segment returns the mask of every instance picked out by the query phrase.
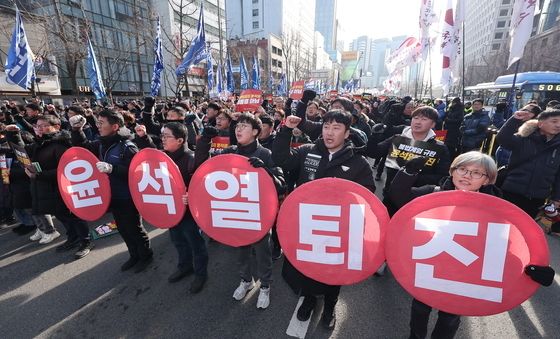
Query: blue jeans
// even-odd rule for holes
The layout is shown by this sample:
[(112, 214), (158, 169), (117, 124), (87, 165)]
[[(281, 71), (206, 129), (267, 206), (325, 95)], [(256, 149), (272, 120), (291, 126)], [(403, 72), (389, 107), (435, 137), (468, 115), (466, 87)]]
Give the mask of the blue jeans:
[(35, 224), (32, 218), (31, 209), (14, 209), (15, 214), (17, 219), (23, 224), (29, 226), (31, 226)]
[(178, 269), (185, 269), (194, 268), (195, 275), (200, 276), (207, 276), (208, 254), (205, 241), (201, 234), (200, 230), (193, 218), (191, 214), (187, 212), (179, 224), (169, 230), (170, 238), (178, 253)]

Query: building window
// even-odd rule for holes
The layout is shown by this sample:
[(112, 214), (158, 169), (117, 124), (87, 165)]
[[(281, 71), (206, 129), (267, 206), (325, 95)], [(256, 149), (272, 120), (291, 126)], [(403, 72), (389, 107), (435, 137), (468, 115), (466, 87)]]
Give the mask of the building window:
[(258, 29), (259, 27), (259, 22), (257, 21), (253, 21), (253, 29)]
[(501, 11), (500, 9), (499, 15), (500, 17), (507, 16), (508, 14), (508, 9), (502, 9)]
[(278, 61), (277, 64), (278, 67), (281, 68), (282, 68), (282, 62), (280, 61)]
[(278, 53), (278, 49), (274, 46), (272, 46), (272, 52), (273, 54), (277, 54)]
[(278, 53), (277, 54), (281, 56), (282, 56), (283, 51), (281, 50), (283, 49), (278, 48)]
[(273, 59), (272, 60), (272, 66), (277, 66), (277, 60)]
[(500, 44), (498, 43), (496, 44), (492, 44), (492, 50), (493, 50), (495, 51), (500, 49)]
[(258, 0), (252, 0), (253, 5), (254, 4), (258, 4)]
[(502, 5), (506, 5), (510, 4), (511, 0), (502, 0)]
[(506, 22), (504, 21), (498, 21), (497, 26), (497, 28), (501, 28), (505, 27)]
[(503, 37), (503, 32), (497, 32), (499, 33), (495, 33), (494, 39), (502, 39)]
[(259, 14), (259, 10), (257, 9), (253, 9), (252, 11), (252, 15), (253, 17), (257, 17)]

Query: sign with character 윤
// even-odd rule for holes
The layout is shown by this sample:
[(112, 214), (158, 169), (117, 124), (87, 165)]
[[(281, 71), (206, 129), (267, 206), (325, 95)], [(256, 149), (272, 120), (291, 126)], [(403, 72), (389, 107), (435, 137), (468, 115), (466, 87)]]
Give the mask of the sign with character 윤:
[(65, 151), (60, 160), (57, 169), (57, 179), (59, 191), (64, 202), (69, 209), (78, 217), (84, 220), (90, 221), (94, 221), (102, 217), (106, 212), (109, 206), (111, 199), (111, 189), (108, 175), (97, 170), (96, 164), (99, 160), (95, 155), (88, 150), (80, 147), (72, 147)]

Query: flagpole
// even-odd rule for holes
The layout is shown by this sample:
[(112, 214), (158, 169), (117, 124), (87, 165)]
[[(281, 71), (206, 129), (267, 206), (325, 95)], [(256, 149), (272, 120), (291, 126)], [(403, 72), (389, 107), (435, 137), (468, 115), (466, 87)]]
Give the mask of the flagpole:
[[(515, 67), (515, 71), (513, 79), (512, 86), (510, 90), (508, 104), (509, 107), (508, 111), (510, 115), (514, 112), (514, 108), (515, 90), (516, 82), (519, 69), (520, 59), (515, 62), (516, 66)], [(509, 118), (509, 116), (504, 118)]]
[(466, 55), (465, 46), (465, 20), (463, 20), (462, 25), (462, 91), (461, 100), (464, 104), (465, 88), (465, 53)]
[(429, 68), (429, 85), (430, 99), (433, 99), (433, 91), (432, 86), (433, 88), (432, 77), (432, 63), (431, 46), (431, 42), (430, 40), (428, 44), (429, 48), (428, 50)]

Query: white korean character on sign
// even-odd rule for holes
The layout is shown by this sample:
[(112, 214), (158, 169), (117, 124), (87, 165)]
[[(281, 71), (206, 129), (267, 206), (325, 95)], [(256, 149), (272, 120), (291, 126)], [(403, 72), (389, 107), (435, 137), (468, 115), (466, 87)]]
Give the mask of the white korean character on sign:
[[(470, 265), (481, 258), (454, 240), (455, 235), (478, 236), (479, 224), (475, 222), (469, 222), (423, 218), (415, 218), (415, 230), (422, 231), (434, 232), (433, 237), (425, 244), (413, 247), (412, 259), (426, 259), (435, 257), (445, 252), (465, 266)], [(487, 301), (502, 302), (502, 292), (501, 288), (451, 280), (434, 277), (434, 265), (416, 263), (415, 283), (416, 287), (448, 293)], [(509, 237), (510, 224), (494, 223), (488, 223), (484, 252), (482, 256), (482, 265), (481, 280), (497, 282), (502, 282)]]
[[(210, 200), (211, 205), (212, 225), (218, 228), (227, 228), (249, 230), (261, 230), (261, 222), (260, 214), (258, 172), (249, 172), (236, 176), (228, 172), (222, 171), (215, 171), (206, 176), (205, 181), (205, 189), (214, 199)], [(247, 201), (228, 201), (238, 196)], [(223, 182), (227, 185), (224, 187), (219, 187), (218, 182)]]
[[(309, 204), (301, 203), (299, 207), (299, 243), (307, 245), (311, 245), (311, 250), (297, 249), (296, 254), (298, 260), (330, 265), (340, 265), (345, 263), (345, 254), (343, 251), (335, 252), (331, 251), (327, 252), (327, 248), (340, 248), (342, 240), (340, 232), (341, 206), (335, 205), (331, 205)], [(362, 270), (363, 258), (363, 239), (365, 223), (365, 206), (360, 204), (351, 204), (349, 210), (349, 224), (347, 268), (350, 270)], [(324, 232), (334, 233), (327, 236)], [(332, 220), (324, 220), (329, 217)], [(316, 234), (317, 231), (324, 234)]]
[[(99, 180), (92, 180), (88, 181), (92, 176), (94, 172), (93, 167), (88, 161), (82, 160), (74, 160), (66, 165), (64, 169), (64, 176), (73, 184), (67, 187), (67, 191), (71, 196), (72, 202), (75, 208), (81, 208), (94, 206), (102, 204), (102, 198), (96, 194), (95, 190), (100, 187)], [(80, 170), (78, 174), (73, 172)]]
[[(171, 186), (169, 170), (168, 171), (167, 163), (163, 162), (159, 162), (159, 168), (154, 169), (154, 177), (151, 176), (150, 164), (144, 162), (142, 165), (142, 177), (138, 185), (138, 189), (141, 194), (143, 192), (150, 186), (159, 193), (162, 188), (164, 188), (162, 194), (142, 194), (142, 200), (146, 203), (167, 205), (167, 212), (170, 214), (176, 214), (176, 208)], [(157, 179), (161, 180), (161, 184), (159, 183)]]

